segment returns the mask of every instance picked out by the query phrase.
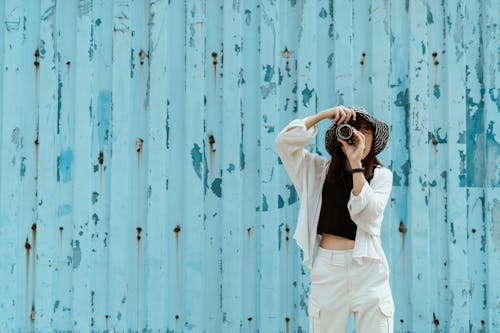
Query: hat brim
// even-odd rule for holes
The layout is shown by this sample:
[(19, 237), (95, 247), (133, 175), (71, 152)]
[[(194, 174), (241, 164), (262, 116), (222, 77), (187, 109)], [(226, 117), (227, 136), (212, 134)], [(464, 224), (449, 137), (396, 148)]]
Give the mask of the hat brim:
[[(374, 135), (372, 143), (372, 147), (374, 155), (378, 155), (386, 146), (388, 141), (389, 135), (389, 126), (384, 122), (377, 119), (368, 113), (364, 107), (356, 106), (350, 107), (356, 112), (356, 116), (360, 117), (373, 126), (374, 130)], [(335, 130), (336, 124), (332, 124), (327, 130), (325, 137), (325, 143), (327, 151), (332, 154), (335, 144), (336, 138), (333, 134)]]

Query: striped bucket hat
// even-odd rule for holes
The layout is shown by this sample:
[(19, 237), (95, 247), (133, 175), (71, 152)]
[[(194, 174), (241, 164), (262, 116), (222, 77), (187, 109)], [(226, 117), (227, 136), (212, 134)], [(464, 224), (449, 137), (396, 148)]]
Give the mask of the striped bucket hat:
[[(385, 123), (375, 118), (367, 112), (365, 108), (360, 106), (353, 106), (351, 107), (356, 113), (357, 119), (361, 118), (371, 124), (375, 130), (372, 144), (372, 148), (376, 156), (385, 148), (389, 137), (389, 126)], [(327, 130), (325, 136), (325, 143), (326, 149), (330, 155), (333, 155), (335, 148), (340, 143), (337, 141), (336, 130), (337, 125), (332, 122), (331, 126)]]

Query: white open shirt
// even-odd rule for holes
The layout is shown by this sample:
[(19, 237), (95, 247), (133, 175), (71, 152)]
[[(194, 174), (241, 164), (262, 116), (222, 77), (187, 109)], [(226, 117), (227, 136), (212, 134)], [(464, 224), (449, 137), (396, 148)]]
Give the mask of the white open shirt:
[[(279, 155), (287, 172), (293, 183), (300, 199), (300, 208), (295, 232), (293, 236), (299, 246), (303, 251), (303, 264), (311, 269), (315, 254), (319, 245), (320, 237), (317, 233), (317, 228), (322, 200), (322, 190), (331, 160), (303, 149), (317, 133), (317, 125), (312, 126), (307, 131), (305, 123), (308, 118), (292, 120), (278, 135), (275, 142)], [(353, 252), (353, 259), (359, 260), (365, 257), (383, 261), (387, 267), (387, 261), (381, 244), (380, 231), (384, 212), (392, 187), (392, 172), (384, 167), (376, 167), (371, 182), (366, 182), (361, 191), (356, 197), (351, 191), (348, 207), (351, 218), (356, 223), (357, 227)]]

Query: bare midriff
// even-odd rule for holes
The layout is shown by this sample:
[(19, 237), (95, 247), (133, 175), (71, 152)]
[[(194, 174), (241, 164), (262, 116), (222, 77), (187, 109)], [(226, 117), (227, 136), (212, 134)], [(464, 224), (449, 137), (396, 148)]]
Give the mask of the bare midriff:
[(350, 239), (335, 235), (324, 233), (323, 232), (322, 237), (320, 244), (320, 247), (331, 250), (345, 250), (354, 248), (355, 241)]

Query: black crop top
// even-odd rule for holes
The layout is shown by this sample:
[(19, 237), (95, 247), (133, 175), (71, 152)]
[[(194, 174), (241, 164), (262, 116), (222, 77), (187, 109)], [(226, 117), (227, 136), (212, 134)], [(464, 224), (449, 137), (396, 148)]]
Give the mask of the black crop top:
[(353, 186), (352, 175), (348, 172), (344, 172), (341, 178), (332, 183), (325, 179), (325, 181), (322, 192), (322, 202), (319, 220), (318, 222), (317, 233), (320, 234), (326, 233), (343, 237), (353, 240), (355, 239), (357, 226), (351, 219), (347, 206)]

